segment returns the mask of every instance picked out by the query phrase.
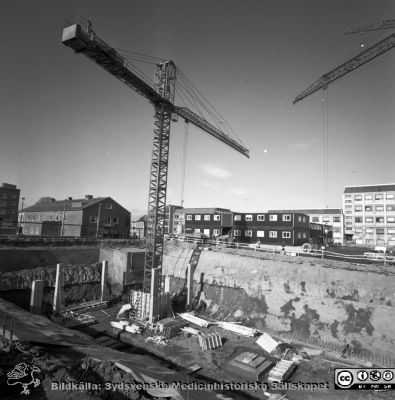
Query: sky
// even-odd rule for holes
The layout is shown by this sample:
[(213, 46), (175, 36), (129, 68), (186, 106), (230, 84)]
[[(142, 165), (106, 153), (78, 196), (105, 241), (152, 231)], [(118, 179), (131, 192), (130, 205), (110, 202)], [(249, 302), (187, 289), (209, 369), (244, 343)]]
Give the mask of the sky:
[[(240, 211), (260, 212), (270, 209), (341, 208), (344, 186), (394, 183), (395, 113), (395, 48), (330, 85), (326, 91), (320, 91), (293, 105), (293, 99), (323, 74), (352, 56), (364, 46), (374, 43), (395, 30), (378, 31), (361, 35), (343, 35), (344, 30), (395, 17), (395, 2), (391, 0), (183, 0), (143, 1), (125, 0), (43, 1), (2, 0), (0, 4), (1, 77), (0, 82), (0, 182), (14, 183), (19, 187), (26, 206), (33, 204), (41, 197), (80, 198), (86, 195), (109, 196), (136, 215), (147, 210), (149, 177), (153, 131), (153, 107), (141, 96), (82, 55), (76, 54), (60, 42), (66, 19), (79, 14), (92, 21), (96, 34), (113, 47), (173, 60), (225, 119), (251, 153), (248, 159), (199, 129), (189, 125), (183, 198), (185, 207), (220, 207)], [(184, 138), (184, 124), (181, 120), (171, 126), (167, 203), (181, 203)], [(146, 64), (144, 72), (153, 76), (152, 65)]]

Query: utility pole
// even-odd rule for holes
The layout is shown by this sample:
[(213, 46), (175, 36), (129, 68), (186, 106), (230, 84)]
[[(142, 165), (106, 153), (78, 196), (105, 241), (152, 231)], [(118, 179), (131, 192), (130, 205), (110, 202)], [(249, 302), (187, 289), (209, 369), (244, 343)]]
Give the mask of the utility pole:
[(61, 237), (65, 236), (64, 235), (64, 231), (65, 219), (65, 215), (66, 203), (64, 203), (63, 206), (63, 215), (62, 220), (61, 233)]

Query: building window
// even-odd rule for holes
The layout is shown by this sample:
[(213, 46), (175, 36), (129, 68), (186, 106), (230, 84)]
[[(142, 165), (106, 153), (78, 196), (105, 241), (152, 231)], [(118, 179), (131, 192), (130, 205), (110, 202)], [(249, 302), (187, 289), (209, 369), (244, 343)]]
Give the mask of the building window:
[(372, 212), (373, 211), (373, 207), (371, 206), (365, 206), (365, 212)]
[(362, 234), (363, 232), (363, 230), (361, 229), (355, 229), (355, 233), (358, 234)]
[(312, 222), (317, 222), (315, 223), (319, 222), (319, 217), (315, 217), (317, 216), (313, 217), (312, 218)]
[(387, 193), (386, 195), (386, 199), (394, 199), (395, 197), (395, 195), (392, 193)]
[(112, 209), (112, 203), (106, 203), (105, 206), (106, 209)]
[(358, 205), (356, 205), (354, 209), (356, 212), (362, 212), (362, 206)]
[(252, 215), (245, 215), (245, 221), (253, 221), (253, 219)]
[(234, 229), (233, 234), (236, 238), (236, 236), (241, 236), (241, 231), (239, 230), (235, 230)]
[(213, 218), (214, 221), (220, 221), (220, 215), (214, 215)]
[(305, 240), (307, 237), (306, 231), (305, 233), (304, 231), (302, 235)]
[(387, 205), (386, 208), (387, 211), (395, 211), (395, 205)]
[(204, 235), (209, 236), (210, 236), (210, 229), (204, 229), (203, 231)]
[(36, 231), (37, 236), (40, 232), (39, 233), (39, 228), (37, 225), (36, 230)]
[(206, 221), (210, 221), (211, 220), (211, 216), (209, 215), (204, 215), (204, 220)]
[(322, 221), (324, 221), (322, 222), (326, 224), (330, 222), (330, 218), (328, 217), (325, 217), (325, 219), (324, 217)]
[(220, 229), (213, 229), (213, 234), (214, 236), (218, 236), (220, 233)]
[(354, 195), (354, 201), (362, 201), (362, 195)]
[(257, 221), (265, 221), (265, 215), (257, 215)]
[(390, 223), (395, 223), (395, 217), (387, 217), (387, 222)]
[(108, 217), (106, 220), (106, 224), (109, 225), (111, 225), (111, 217)]
[(241, 215), (235, 215), (234, 217), (234, 221), (241, 221)]
[(252, 230), (245, 230), (244, 232), (244, 236), (248, 237), (252, 237)]
[(365, 195), (365, 200), (373, 200), (373, 196), (371, 195)]
[(395, 229), (389, 229), (387, 230), (388, 234), (395, 234)]
[(194, 231), (194, 233), (199, 233), (202, 231), (198, 228), (195, 228)]
[(355, 223), (363, 223), (363, 218), (361, 217), (355, 217)]
[(371, 217), (366, 217), (365, 219), (365, 223), (373, 223), (373, 218)]
[(366, 229), (365, 233), (366, 232), (368, 234), (373, 234), (373, 229)]
[(338, 223), (342, 221), (341, 220), (340, 217), (333, 217), (333, 221), (334, 223)]
[(179, 215), (178, 214), (174, 214), (174, 220), (178, 220), (179, 219)]
[(282, 238), (287, 239), (291, 238), (291, 232), (285, 231), (283, 232), (282, 233)]
[(352, 203), (352, 200), (345, 200), (346, 205), (347, 204)]
[(264, 231), (260, 230), (258, 230), (257, 233), (257, 237), (262, 238), (264, 237)]
[(187, 215), (186, 218), (188, 220), (192, 220), (192, 215)]
[(277, 231), (269, 231), (269, 237), (272, 238), (277, 238)]
[(120, 223), (119, 222), (119, 221), (118, 217), (114, 217), (113, 219), (113, 223), (116, 224)]
[(376, 217), (376, 223), (384, 223), (384, 217)]
[(277, 221), (277, 214), (270, 214), (269, 217), (269, 221)]
[(375, 196), (375, 200), (382, 200), (383, 198), (383, 194), (376, 194)]
[(97, 223), (97, 216), (90, 216), (90, 223)]
[(376, 213), (377, 212), (381, 212), (384, 211), (384, 206), (382, 205), (377, 205), (375, 208)]
[(384, 235), (384, 229), (382, 228), (377, 228), (376, 230), (376, 234), (379, 235)]
[(201, 215), (195, 215), (195, 219), (194, 217), (195, 221), (200, 221), (201, 219)]
[(282, 216), (282, 220), (285, 221), (291, 221), (291, 215), (289, 214), (285, 214)]
[(50, 214), (49, 217), (49, 221), (53, 221), (54, 219), (54, 215)]

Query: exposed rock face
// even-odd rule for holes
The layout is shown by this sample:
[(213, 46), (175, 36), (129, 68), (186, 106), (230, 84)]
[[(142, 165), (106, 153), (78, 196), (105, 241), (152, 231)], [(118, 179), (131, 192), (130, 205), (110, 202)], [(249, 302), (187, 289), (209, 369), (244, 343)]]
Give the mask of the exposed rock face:
[[(25, 269), (17, 271), (0, 273), (0, 291), (30, 289), (33, 280), (45, 280), (45, 287), (54, 287), (56, 276), (56, 266), (50, 267), (40, 267), (32, 269)], [(64, 265), (63, 270), (64, 276), (63, 281), (64, 285), (72, 285), (84, 283), (93, 283), (101, 281), (101, 264), (99, 263), (88, 265)]]
[[(395, 356), (395, 334), (393, 328), (395, 317), (395, 268), (380, 269), (369, 266), (357, 266), (346, 263), (326, 260), (274, 255), (267, 253), (260, 253), (258, 258), (253, 252), (241, 251), (239, 256), (234, 251), (228, 252), (206, 251), (201, 254), (195, 273), (195, 280), (203, 271), (205, 280), (204, 291), (207, 299), (212, 300), (211, 311), (216, 316), (242, 320), (259, 327), (267, 326), (277, 331), (296, 332), (306, 337), (316, 337), (324, 340), (355, 344), (359, 343), (365, 348), (391, 352)], [(192, 251), (187, 251), (179, 244), (167, 246), (162, 273), (183, 277), (186, 266)], [(212, 288), (212, 283), (223, 287)]]

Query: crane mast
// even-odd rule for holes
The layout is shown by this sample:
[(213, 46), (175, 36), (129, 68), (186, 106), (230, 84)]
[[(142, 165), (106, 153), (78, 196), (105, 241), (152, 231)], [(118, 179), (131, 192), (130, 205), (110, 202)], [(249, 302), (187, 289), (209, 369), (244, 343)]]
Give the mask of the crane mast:
[(125, 58), (95, 34), (89, 21), (80, 18), (75, 22), (70, 24), (64, 28), (62, 39), (64, 45), (86, 56), (115, 77), (147, 99), (154, 107), (154, 130), (149, 187), (147, 234), (147, 243), (144, 268), (143, 291), (150, 293), (152, 270), (157, 268), (161, 271), (163, 252), (164, 226), (166, 198), (169, 153), (170, 126), (173, 114), (180, 116), (235, 150), (249, 158), (249, 152), (247, 148), (187, 108), (174, 106), (176, 74), (176, 65), (170, 60), (159, 63), (155, 73), (153, 86), (145, 79), (134, 71)]

